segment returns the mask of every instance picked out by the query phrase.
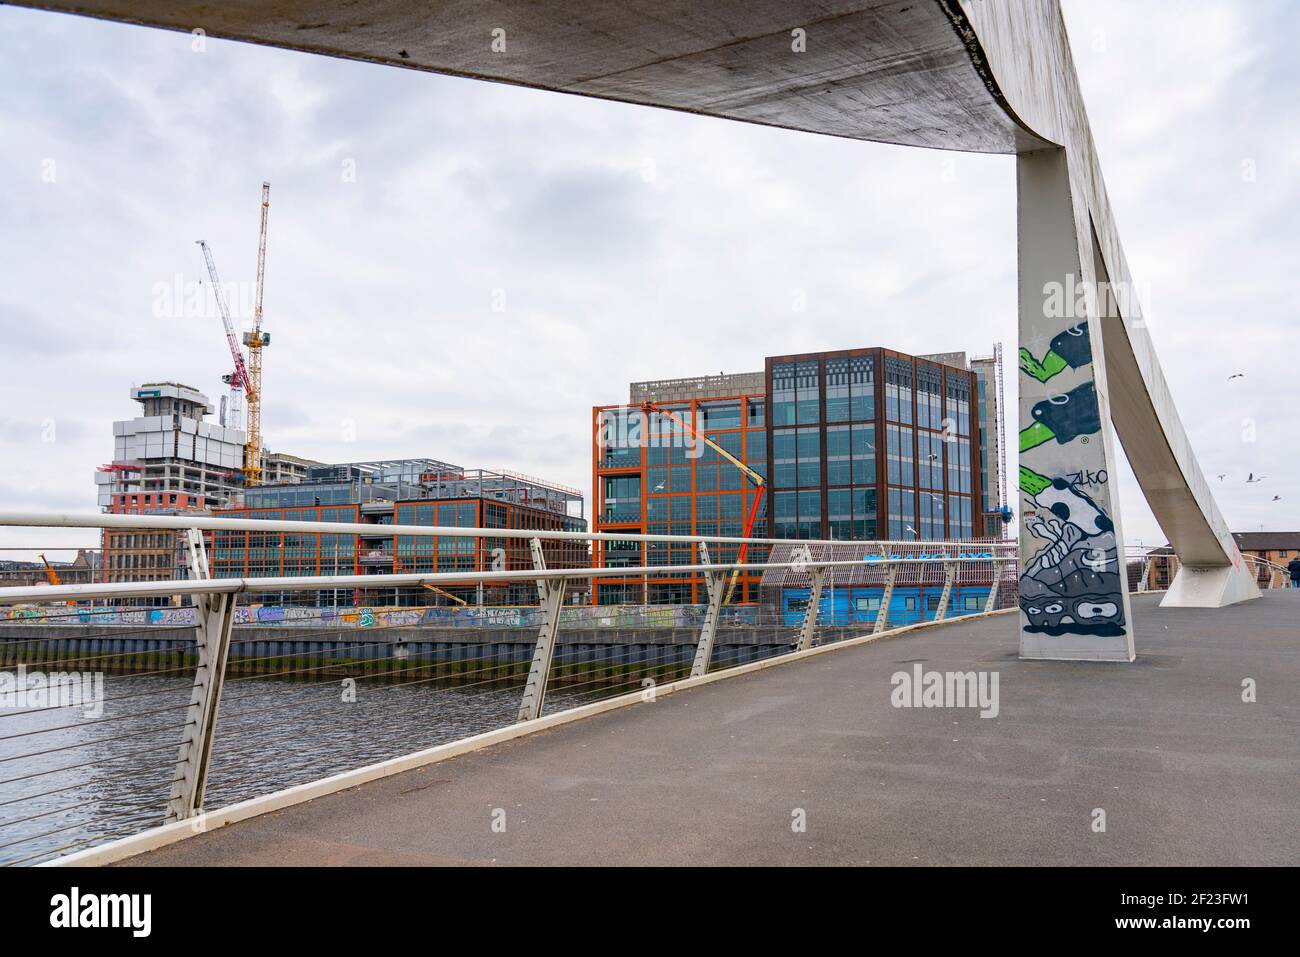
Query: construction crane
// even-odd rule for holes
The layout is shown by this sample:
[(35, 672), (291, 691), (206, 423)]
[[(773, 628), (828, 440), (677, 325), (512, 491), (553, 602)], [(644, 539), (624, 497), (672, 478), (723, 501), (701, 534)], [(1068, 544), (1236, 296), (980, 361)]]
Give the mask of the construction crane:
[(996, 387), (999, 463), (998, 475), (999, 479), (999, 507), (1005, 510), (1008, 505), (1006, 478), (1006, 448), (1005, 429), (1006, 411), (1004, 405), (1003, 354), (1002, 343), (997, 341), (994, 345), (994, 353), (996, 377)]
[[(697, 440), (702, 442), (740, 470), (754, 485), (755, 495), (743, 529), (742, 537), (747, 539), (751, 536), (763, 495), (766, 490), (766, 483), (761, 474), (737, 458), (716, 442), (674, 413), (653, 402), (648, 401), (641, 404), (643, 414), (657, 413), (670, 419), (679, 424)], [(748, 541), (741, 545), (737, 555), (737, 566), (733, 570), (723, 602), (730, 605), (739, 579), (740, 565), (744, 565), (747, 555)]]
[[(57, 572), (48, 560), (44, 553), (40, 553), (40, 558), (44, 565), (46, 577), (52, 587), (59, 587), (62, 583), (60, 577)], [(69, 600), (65, 603), (70, 606), (76, 605), (76, 600)]]
[(263, 294), (269, 206), (269, 182), (263, 182), (262, 189), (253, 328), (243, 336), (243, 344), (248, 347), (250, 384), (247, 390), (247, 441), (245, 457), (245, 484), (250, 486), (260, 484), (262, 443), (261, 423), (262, 391), (262, 348), (270, 343), (270, 335), (262, 331)]
[[(221, 318), (224, 326), (229, 347), (234, 364), (234, 370), (222, 379), (230, 384), (233, 396), (236, 390), (242, 389), (247, 397), (251, 408), (253, 400), (253, 388), (224, 295), (211, 250), (204, 240), (197, 240), (203, 253)], [(245, 448), (245, 477), (249, 466), (249, 452), (251, 441)]]

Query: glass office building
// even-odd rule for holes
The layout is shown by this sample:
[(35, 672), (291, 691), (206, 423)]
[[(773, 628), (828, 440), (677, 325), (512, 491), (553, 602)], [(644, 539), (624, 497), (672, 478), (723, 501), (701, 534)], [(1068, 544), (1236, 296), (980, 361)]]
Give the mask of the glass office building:
[[(740, 536), (757, 491), (753, 483), (733, 464), (693, 436), (671, 417), (631, 405), (594, 408), (593, 517), (596, 531), (614, 533)], [(767, 469), (766, 406), (764, 396), (740, 394), (662, 402), (661, 407), (686, 422), (765, 478)], [(668, 573), (633, 579), (621, 578), (597, 579), (592, 586), (594, 604), (697, 603), (706, 600), (705, 583), (696, 575)], [(595, 563), (602, 567), (677, 566), (697, 563), (693, 545), (628, 541), (601, 541), (594, 544)], [(761, 572), (739, 577), (735, 599), (756, 602)], [(739, 545), (719, 545), (710, 557), (720, 561), (736, 561)], [(755, 534), (764, 538), (766, 501), (761, 501)], [(747, 561), (762, 561), (766, 551), (751, 547)]]
[[(763, 372), (632, 384), (628, 404), (593, 409), (593, 524), (597, 532), (740, 536), (755, 491), (751, 482), (732, 463), (694, 440), (671, 418), (641, 409), (647, 399), (692, 424), (765, 478), (767, 485), (753, 536), (767, 538), (860, 540), (967, 540), (984, 534), (979, 499), (980, 424), (974, 409), (976, 378), (972, 372), (940, 362), (878, 348), (767, 358)], [(679, 574), (596, 581), (592, 599), (599, 604), (705, 602), (708, 593), (700, 575)], [(691, 546), (628, 541), (597, 542), (594, 551), (597, 566), (620, 567), (693, 564)], [(735, 598), (757, 602), (761, 575), (745, 575)], [(717, 549), (721, 560), (734, 561), (737, 545)], [(766, 549), (750, 549), (749, 561), (763, 561)]]
[(877, 348), (767, 358), (764, 369), (772, 412), (768, 434), (771, 475), (770, 538), (923, 540), (968, 539), (983, 534), (978, 485), (979, 424), (973, 413), (975, 374), (937, 362)]
[[(586, 531), (580, 491), (511, 472), (468, 469), (428, 458), (313, 466), (301, 484), (256, 486), (245, 490), (243, 501), (213, 514), (220, 517), (358, 524), (365, 527), (357, 533), (218, 531), (211, 534), (213, 577), (264, 577), (337, 575), (374, 576), (407, 573), (464, 573), (466, 578), (432, 587), (376, 585), (307, 592), (289, 591), (251, 595), (251, 600), (271, 605), (356, 606), (499, 605), (536, 603), (535, 582), (484, 582), (473, 577), (475, 572), (527, 569), (534, 567), (528, 538), (394, 535), (392, 526), (419, 526)], [(590, 559), (585, 541), (546, 541), (542, 546), (548, 568), (585, 567)]]

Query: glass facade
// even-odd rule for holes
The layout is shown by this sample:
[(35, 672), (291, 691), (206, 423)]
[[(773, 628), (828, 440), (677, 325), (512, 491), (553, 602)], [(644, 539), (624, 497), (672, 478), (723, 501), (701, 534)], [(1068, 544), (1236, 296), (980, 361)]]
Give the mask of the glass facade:
[(867, 539), (876, 538), (877, 512), (876, 357), (868, 352), (768, 360), (775, 401), (776, 382), (793, 382), (795, 408), (783, 418), (799, 423), (793, 428), (779, 428), (775, 420), (771, 432), (773, 463), (773, 520), (770, 524), (771, 537)]
[(974, 535), (979, 511), (973, 507), (974, 484), (972, 469), (972, 443), (978, 443), (978, 426), (972, 415), (972, 375), (948, 375), (946, 379), (946, 425), (951, 427), (946, 437), (949, 535), (954, 538), (968, 538)]
[(970, 372), (880, 349), (769, 358), (767, 370), (773, 412), (770, 431), (772, 519), (769, 524), (770, 537), (806, 538), (927, 540), (970, 537), (978, 532), (972, 502), (971, 451), (979, 436), (971, 408), (974, 377)]
[[(433, 588), (414, 586), (359, 587), (308, 592), (294, 591), (256, 594), (249, 600), (274, 605), (300, 605), (326, 607), (442, 605), (483, 600), (487, 604), (535, 603), (537, 586), (530, 582), (480, 585), (471, 577), (475, 571), (532, 568), (530, 547), (527, 539), (396, 535), (387, 530), (394, 525), (539, 529), (585, 531), (584, 520), (519, 505), (476, 499), (389, 502), (383, 511), (354, 504), (340, 506), (226, 509), (213, 513), (221, 517), (318, 522), (343, 522), (374, 526), (361, 534), (327, 534), (215, 530), (211, 537), (213, 577), (279, 577), (314, 575), (374, 575), (417, 572), (466, 574), (468, 579)], [(548, 567), (586, 567), (588, 556), (583, 542), (545, 542), (543, 547)]]
[[(972, 408), (975, 375), (968, 371), (878, 348), (766, 359), (766, 395), (690, 398), (659, 404), (703, 432), (768, 479), (755, 536), (792, 539), (907, 540), (967, 539), (983, 533), (978, 509), (972, 506), (978, 485), (979, 429)], [(753, 495), (752, 484), (731, 462), (694, 438), (669, 417), (626, 406), (594, 408), (593, 483), (598, 532), (739, 536)], [(611, 578), (596, 583), (593, 599), (601, 604), (705, 600), (706, 590), (700, 577), (669, 573), (634, 582)], [(597, 543), (598, 564), (623, 567), (690, 564), (695, 560), (690, 545), (626, 542)], [(745, 600), (757, 600), (758, 575), (746, 576)], [(727, 546), (713, 557), (734, 561), (737, 546)], [(762, 550), (750, 549), (750, 560), (762, 561)]]
[[(673, 418), (681, 419), (766, 479), (768, 466), (766, 439), (767, 404), (763, 396), (743, 395), (660, 403), (668, 415), (625, 406), (595, 408), (594, 476), (596, 531), (645, 534), (741, 536), (758, 491), (740, 469)], [(698, 603), (706, 600), (706, 587), (700, 575), (676, 572), (650, 575), (636, 579), (600, 579), (593, 584), (593, 601), (600, 604), (643, 603)], [(698, 554), (690, 543), (596, 542), (596, 564), (605, 567), (698, 565)], [(741, 576), (734, 600), (756, 601), (760, 572)], [(728, 562), (737, 560), (738, 544), (714, 546), (710, 558)], [(766, 536), (766, 496), (760, 503), (754, 535)], [(767, 551), (751, 547), (747, 561), (762, 561)]]

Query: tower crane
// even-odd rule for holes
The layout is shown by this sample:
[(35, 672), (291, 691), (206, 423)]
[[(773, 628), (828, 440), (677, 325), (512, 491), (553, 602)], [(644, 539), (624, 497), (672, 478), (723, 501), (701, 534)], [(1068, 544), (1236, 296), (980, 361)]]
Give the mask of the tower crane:
[[(197, 240), (203, 253), (221, 318), (224, 326), (229, 347), (234, 364), (234, 371), (223, 378), (231, 385), (232, 393), (241, 388), (248, 397), (250, 409), (253, 401), (253, 388), (229, 312), (211, 251), (205, 241)], [(245, 451), (245, 474), (248, 470), (250, 442)]]
[[(654, 402), (648, 401), (641, 404), (643, 414), (657, 413), (670, 419), (679, 424), (697, 440), (701, 441), (737, 468), (754, 485), (755, 495), (743, 529), (742, 537), (747, 539), (751, 536), (763, 495), (766, 490), (766, 484), (762, 475), (729, 452), (718, 443), (696, 429), (684, 419)], [(737, 567), (733, 569), (724, 599), (725, 604), (731, 604), (740, 573), (740, 565), (744, 565), (747, 555), (748, 541), (741, 545), (737, 555)]]
[(1003, 356), (1002, 343), (997, 341), (994, 348), (997, 393), (996, 398), (998, 434), (999, 464), (999, 506), (1004, 507), (1008, 505), (1006, 478), (1006, 450), (1005, 427), (1006, 414), (1004, 406)]
[(249, 369), (250, 383), (247, 389), (247, 431), (248, 437), (245, 460), (245, 485), (260, 485), (262, 444), (261, 423), (262, 389), (262, 348), (270, 343), (270, 335), (262, 331), (263, 291), (268, 225), (269, 199), (269, 182), (263, 182), (262, 189), (253, 328), (243, 336), (243, 343), (249, 349)]

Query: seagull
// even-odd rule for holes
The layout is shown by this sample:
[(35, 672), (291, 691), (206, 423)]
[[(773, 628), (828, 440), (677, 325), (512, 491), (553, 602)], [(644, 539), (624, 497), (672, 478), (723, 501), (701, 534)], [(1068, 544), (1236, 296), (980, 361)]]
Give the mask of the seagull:
[(1281, 500), (1281, 496), (1276, 495), (1272, 497), (1272, 501), (1276, 502)]
[(1255, 478), (1252, 471), (1246, 480), (1247, 484), (1252, 484), (1260, 482), (1264, 480), (1265, 476), (1260, 476), (1259, 478)]
[(661, 482), (655, 487), (653, 491), (657, 492), (662, 491), (665, 487), (665, 483)]
[(1222, 474), (1220, 474), (1216, 477), (1221, 481), (1226, 477), (1226, 473)]
[(1228, 379), (1230, 381), (1233, 379), (1240, 377), (1244, 377), (1244, 373), (1237, 373), (1229, 376)]

